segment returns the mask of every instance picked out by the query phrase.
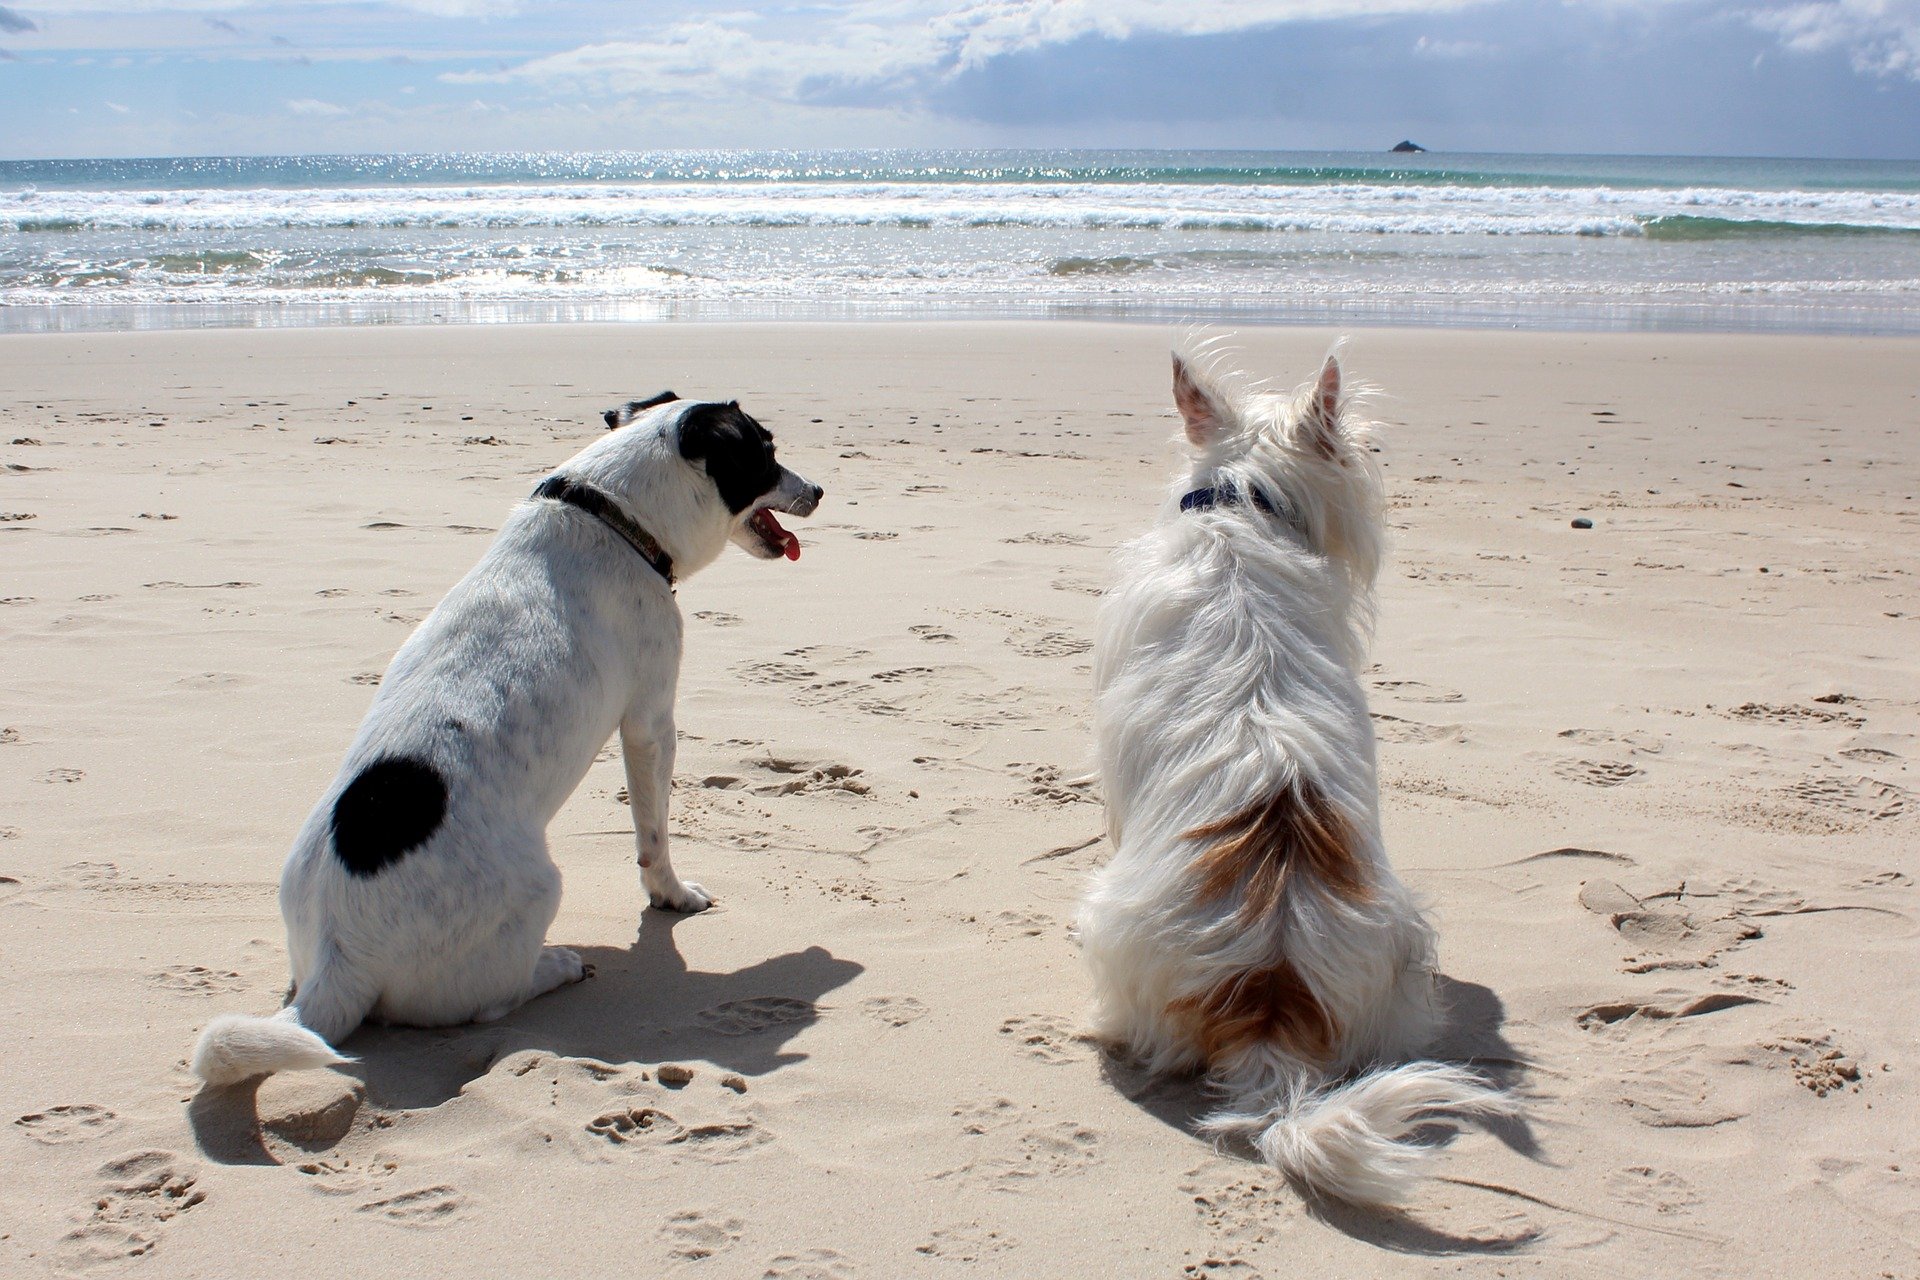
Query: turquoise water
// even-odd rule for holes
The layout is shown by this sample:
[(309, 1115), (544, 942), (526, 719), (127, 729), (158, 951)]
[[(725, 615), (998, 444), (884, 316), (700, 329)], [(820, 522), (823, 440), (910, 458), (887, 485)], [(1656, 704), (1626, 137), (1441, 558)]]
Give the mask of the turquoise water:
[(1137, 319), (1920, 333), (1920, 163), (1660, 157), (1208, 152), (906, 151), (599, 153), (0, 162), (0, 331), (289, 324), (876, 317), (1107, 316)]

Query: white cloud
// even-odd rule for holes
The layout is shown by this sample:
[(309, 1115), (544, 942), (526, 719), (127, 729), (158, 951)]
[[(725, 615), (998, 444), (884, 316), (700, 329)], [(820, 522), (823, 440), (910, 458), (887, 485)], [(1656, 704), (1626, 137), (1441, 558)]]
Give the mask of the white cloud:
[(308, 117), (335, 117), (348, 114), (347, 109), (338, 105), (318, 99), (306, 98), (286, 101), (285, 105), (293, 114)]
[(1419, 57), (1443, 60), (1483, 57), (1497, 52), (1496, 47), (1480, 41), (1436, 39), (1423, 35), (1418, 38), (1413, 48), (1414, 54)]
[(1857, 72), (1882, 76), (1902, 76), (1920, 81), (1920, 0), (1821, 0), (1815, 3), (1792, 4), (1783, 8), (1750, 12), (1747, 17), (1757, 27), (1775, 34), (1788, 49), (1803, 52), (1844, 51)]
[(1213, 36), (1307, 20), (1447, 12), (1484, 6), (1493, 0), (980, 0), (957, 6), (929, 0), (854, 0), (808, 8), (804, 27), (775, 31), (773, 17), (740, 11), (674, 23), (639, 39), (589, 44), (498, 70), (451, 73), (442, 78), (453, 84), (519, 80), (598, 87), (612, 93), (722, 96), (743, 92), (790, 99), (810, 88), (886, 84), (974, 69), (996, 58), (1097, 36), (1117, 40), (1139, 35)]

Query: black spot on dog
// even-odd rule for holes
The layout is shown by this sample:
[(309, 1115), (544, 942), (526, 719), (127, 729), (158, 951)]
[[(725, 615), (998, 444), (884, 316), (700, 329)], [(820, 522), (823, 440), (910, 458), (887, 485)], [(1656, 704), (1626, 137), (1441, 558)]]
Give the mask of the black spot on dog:
[(408, 757), (385, 757), (363, 768), (341, 793), (333, 808), (332, 827), (335, 852), (351, 875), (370, 878), (425, 842), (439, 827), (447, 811), (448, 793), (444, 778), (429, 763)]
[(732, 513), (738, 514), (778, 484), (780, 475), (771, 434), (733, 402), (722, 404), (696, 404), (681, 417), (679, 450), (684, 458), (702, 463)]
[(666, 390), (647, 399), (629, 402), (621, 408), (606, 411), (603, 415), (603, 419), (609, 429), (615, 429), (625, 425), (640, 413), (663, 404), (673, 402), (679, 399), (676, 393), (670, 390)]

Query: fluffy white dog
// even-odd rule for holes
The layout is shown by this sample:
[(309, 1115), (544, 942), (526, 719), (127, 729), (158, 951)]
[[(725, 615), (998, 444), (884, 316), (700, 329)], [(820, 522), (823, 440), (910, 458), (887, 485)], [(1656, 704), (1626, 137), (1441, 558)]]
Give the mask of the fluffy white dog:
[(1207, 1133), (1245, 1137), (1278, 1169), (1322, 1193), (1358, 1203), (1394, 1203), (1409, 1193), (1425, 1148), (1406, 1139), (1436, 1113), (1504, 1110), (1505, 1098), (1465, 1070), (1430, 1062), (1401, 1065), (1437, 1032), (1434, 929), (1386, 861), (1379, 826), (1374, 734), (1360, 680), (1384, 535), (1383, 483), (1370, 451), (1370, 429), (1344, 398), (1336, 359), (1295, 395), (1250, 391), (1214, 368), (1203, 350), (1174, 357), (1174, 393), (1193, 463), (1153, 529), (1119, 551), (1116, 584), (1102, 604), (1096, 660), (1097, 745), (1114, 857), (1095, 877), (1079, 913), (1079, 935), (1094, 978), (1097, 1034), (1162, 1074), (1204, 1070), (1227, 1104), (1203, 1123)]
[(423, 1027), (491, 1020), (587, 972), (575, 951), (543, 944), (560, 902), (561, 876), (547, 849), (545, 829), (616, 728), (620, 735), (644, 887), (653, 905), (691, 913), (711, 905), (706, 891), (677, 877), (669, 859), (667, 810), (676, 744), (673, 705), (683, 637), (674, 580), (707, 565), (732, 541), (760, 558), (798, 558), (799, 543), (771, 513), (811, 514), (822, 490), (777, 463), (770, 434), (735, 404), (684, 402), (668, 393), (606, 413), (609, 433), (565, 463), (512, 512), (493, 545), (397, 652), (338, 775), (297, 836), (280, 881), (294, 985), (290, 1004), (273, 1018), (226, 1015), (206, 1027), (193, 1058), (193, 1070), (212, 1085), (344, 1060), (332, 1047), (368, 1018)]

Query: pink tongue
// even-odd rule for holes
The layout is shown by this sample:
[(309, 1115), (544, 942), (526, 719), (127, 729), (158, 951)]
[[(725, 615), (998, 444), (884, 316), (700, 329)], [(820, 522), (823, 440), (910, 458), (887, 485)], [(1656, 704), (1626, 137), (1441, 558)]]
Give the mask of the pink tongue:
[(774, 516), (771, 511), (763, 508), (758, 514), (758, 519), (781, 545), (782, 552), (789, 561), (797, 561), (800, 556), (800, 543), (796, 536), (782, 527)]

